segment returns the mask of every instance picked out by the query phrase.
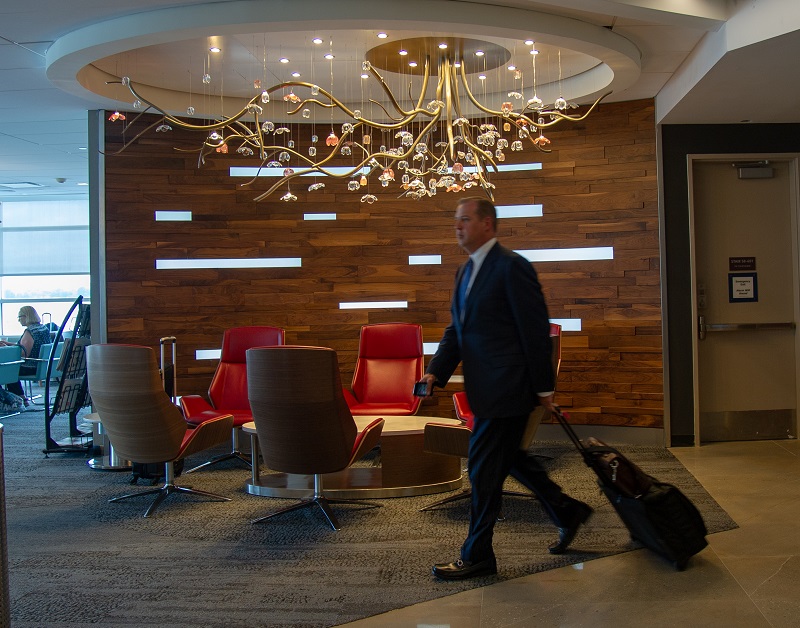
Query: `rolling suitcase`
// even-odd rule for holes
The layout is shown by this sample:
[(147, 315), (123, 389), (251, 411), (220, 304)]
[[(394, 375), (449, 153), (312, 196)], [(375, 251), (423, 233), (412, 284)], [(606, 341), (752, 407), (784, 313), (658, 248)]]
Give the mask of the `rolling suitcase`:
[(557, 411), (555, 416), (589, 467), (596, 473), (600, 487), (628, 529), (632, 538), (670, 561), (678, 571), (685, 569), (689, 559), (708, 545), (705, 536), (707, 531), (701, 515), (692, 502), (675, 486), (658, 480), (647, 474), (617, 450), (593, 438), (586, 439), (586, 444), (580, 441), (562, 413)]
[[(176, 340), (174, 336), (160, 338), (160, 373), (163, 386), (173, 403), (177, 402), (175, 365), (176, 357)], [(131, 462), (131, 484), (137, 484), (139, 480), (149, 480), (152, 485), (157, 485), (164, 476), (165, 467), (163, 463), (143, 463)], [(179, 476), (183, 469), (184, 463), (183, 459), (179, 459), (174, 462), (175, 477)], [(171, 354), (169, 363), (167, 363), (167, 354), (166, 347), (171, 346)]]

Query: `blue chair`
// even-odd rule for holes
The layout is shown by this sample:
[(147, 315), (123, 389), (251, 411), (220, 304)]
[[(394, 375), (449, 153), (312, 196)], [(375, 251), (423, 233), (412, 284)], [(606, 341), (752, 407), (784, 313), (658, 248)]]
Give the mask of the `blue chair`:
[[(49, 343), (40, 346), (39, 350), (39, 354), (37, 358), (26, 358), (25, 364), (35, 363), (36, 369), (34, 373), (19, 375), (19, 381), (23, 382), (28, 399), (32, 400), (41, 396), (41, 395), (34, 396), (32, 390), (32, 383), (46, 380), (48, 363), (53, 349), (53, 344)], [(58, 346), (63, 349), (63, 342)]]
[[(10, 346), (4, 346), (0, 347), (0, 386), (2, 386), (19, 381), (19, 370), (24, 361), (21, 357), (21, 347), (15, 345)], [(21, 413), (22, 407), (17, 411), (13, 411), (0, 417), (5, 418), (16, 415)]]

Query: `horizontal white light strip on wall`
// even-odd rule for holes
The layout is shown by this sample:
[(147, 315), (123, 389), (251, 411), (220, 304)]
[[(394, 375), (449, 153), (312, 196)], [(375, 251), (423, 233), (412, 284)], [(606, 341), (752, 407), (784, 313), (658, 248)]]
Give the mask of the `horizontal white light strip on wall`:
[(597, 260), (610, 260), (614, 258), (613, 251), (613, 247), (584, 247), (582, 248), (548, 249), (530, 250), (516, 250), (516, 252), (527, 259), (532, 262), (578, 261)]
[(156, 269), (162, 270), (193, 269), (221, 269), (244, 268), (279, 268), (302, 267), (302, 258), (243, 258), (241, 259), (172, 259), (156, 260)]
[(218, 360), (221, 356), (221, 349), (208, 349), (206, 350), (196, 350), (195, 355), (195, 360), (207, 360), (214, 359)]
[(581, 331), (582, 329), (581, 319), (550, 319), (550, 323), (559, 324), (562, 328), (562, 332), (567, 331)]
[(339, 309), (368, 309), (391, 308), (408, 308), (408, 301), (384, 301), (382, 302), (339, 302)]
[[(542, 170), (542, 163), (538, 162), (533, 163), (511, 164), (498, 164), (498, 172), (524, 171)], [(464, 166), (464, 172), (476, 172), (476, 166)], [(488, 172), (494, 169), (487, 168)]]
[(337, 213), (307, 213), (302, 217), (307, 221), (322, 221), (337, 220)]
[[(550, 319), (551, 323), (559, 324), (562, 328), (562, 332), (569, 331), (582, 331), (581, 319)], [(425, 342), (423, 345), (423, 351), (424, 355), (434, 355), (439, 345), (439, 342)]]
[[(286, 167), (250, 167), (234, 166), (229, 169), (230, 176), (235, 177), (282, 177)], [(515, 164), (498, 164), (498, 171), (501, 172), (541, 170), (543, 165), (538, 161), (537, 163)], [(337, 167), (327, 167), (326, 171), (332, 174), (341, 175), (352, 171), (351, 167)], [(313, 170), (312, 172), (305, 173), (300, 176), (325, 176)], [(476, 172), (476, 166), (464, 166), (464, 172)], [(366, 166), (360, 171), (368, 175), (370, 171), (370, 167)], [(294, 170), (299, 170), (302, 168), (297, 168)]]
[(496, 206), (497, 216), (499, 218), (512, 218), (535, 217), (543, 217), (543, 206), (540, 204), (532, 204), (530, 205), (514, 205)]
[(423, 355), (434, 355), (439, 345), (438, 341), (434, 343), (430, 342), (424, 342), (423, 345)]
[[(240, 167), (234, 166), (229, 168), (229, 174), (233, 177), (284, 177), (284, 167), (265, 167), (261, 168), (253, 167)], [(352, 167), (339, 167), (334, 166), (330, 167), (326, 167), (326, 171), (336, 175), (342, 175), (353, 171)], [(313, 171), (302, 174), (301, 176), (312, 176), (323, 177), (325, 176), (316, 171)], [(369, 174), (370, 168), (365, 166), (361, 171), (364, 174)], [(298, 171), (302, 169), (298, 167), (294, 169)]]
[(420, 265), (437, 264), (441, 264), (441, 255), (409, 255), (409, 265)]
[(192, 221), (192, 212), (188, 210), (155, 210), (155, 221)]

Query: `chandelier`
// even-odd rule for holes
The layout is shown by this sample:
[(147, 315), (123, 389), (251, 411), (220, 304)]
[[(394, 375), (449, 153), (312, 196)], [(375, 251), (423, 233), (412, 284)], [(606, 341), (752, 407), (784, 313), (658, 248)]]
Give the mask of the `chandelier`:
[[(366, 115), (362, 110), (349, 107), (330, 90), (306, 81), (283, 81), (262, 90), (259, 79), (253, 82), (257, 93), (235, 115), (221, 116), (204, 124), (178, 118), (140, 94), (128, 76), (119, 81), (134, 95), (134, 108), (142, 110), (136, 118), (153, 110), (162, 116), (123, 144), (118, 154), (151, 129), (163, 134), (175, 127), (204, 135), (198, 151), (198, 168), (210, 154), (233, 152), (260, 160), (259, 172), (277, 173), (278, 181), (253, 200), (262, 201), (286, 185), (282, 201), (296, 201), (289, 183), (304, 175), (348, 179), (347, 190), (357, 193), (368, 185), (370, 177), (376, 177), (382, 188), (398, 187), (399, 195), (417, 200), (435, 195), (438, 191), (457, 192), (478, 187), (494, 201), (492, 174), (499, 172), (498, 163), (505, 161), (507, 148), (516, 153), (530, 147), (542, 152), (551, 152), (545, 132), (559, 123), (583, 121), (607, 94), (601, 96), (581, 115), (566, 113), (577, 106), (560, 97), (548, 106), (536, 94), (536, 51), (532, 49), (533, 86), (526, 101), (521, 69), (515, 72), (516, 83), (498, 109), (482, 104), (469, 87), (468, 77), (493, 63), (495, 68), (507, 61), (509, 53), (499, 45), (473, 40), (424, 37), (403, 41), (402, 58), (424, 59), (420, 89), (414, 97), (409, 86), (408, 105), (395, 95), (376, 66), (397, 73), (400, 62), (380, 46), (368, 52), (362, 64), (363, 78), (375, 78), (384, 97), (383, 102), (369, 98), (370, 110), (379, 109), (379, 115)], [(289, 128), (270, 121), (275, 106), (285, 108), (284, 115), (310, 124), (313, 110), (330, 111), (330, 133), (322, 140), (313, 134), (305, 154), (298, 148)], [(308, 186), (309, 193), (322, 189), (326, 184), (316, 180)], [(374, 194), (363, 194), (360, 201), (371, 204), (378, 199)], [(333, 112), (347, 120), (335, 129)], [(125, 116), (117, 111), (108, 120), (125, 120)], [(189, 107), (186, 114), (194, 115), (194, 107)], [(204, 73), (204, 84), (211, 78)], [(559, 51), (559, 89), (561, 70)]]

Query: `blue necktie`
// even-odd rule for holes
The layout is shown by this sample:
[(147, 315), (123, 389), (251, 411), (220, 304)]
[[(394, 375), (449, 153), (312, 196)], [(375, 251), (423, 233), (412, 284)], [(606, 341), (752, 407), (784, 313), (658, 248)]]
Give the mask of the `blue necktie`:
[(458, 287), (457, 298), (457, 303), (462, 321), (465, 307), (467, 293), (467, 289), (469, 285), (473, 266), (473, 262), (471, 258), (469, 258), (466, 264)]

